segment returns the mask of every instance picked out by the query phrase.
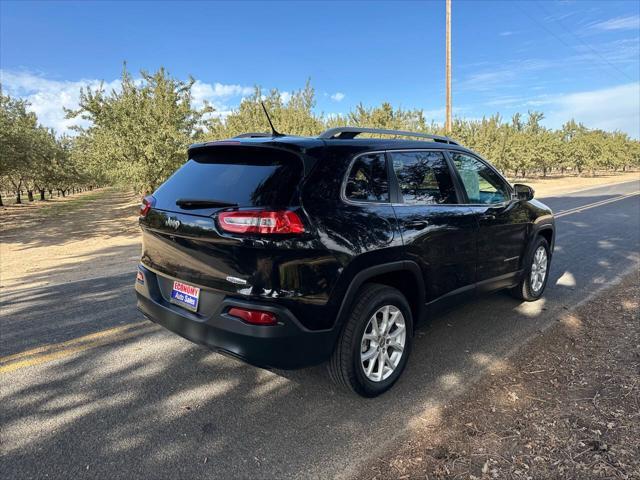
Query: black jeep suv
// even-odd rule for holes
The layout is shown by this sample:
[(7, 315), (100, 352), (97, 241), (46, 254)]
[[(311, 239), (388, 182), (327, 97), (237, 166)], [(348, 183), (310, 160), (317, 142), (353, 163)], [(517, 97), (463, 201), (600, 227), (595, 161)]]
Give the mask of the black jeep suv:
[[(136, 282), (138, 308), (150, 319), (192, 341), (260, 367), (290, 369), (326, 362), (334, 381), (364, 396), (375, 396), (390, 388), (403, 371), (410, 354), (415, 326), (444, 306), (459, 303), (462, 298), (506, 288), (521, 300), (532, 301), (543, 295), (554, 243), (554, 219), (550, 208), (533, 199), (533, 191), (525, 185), (510, 185), (486, 160), (448, 138), (409, 132), (343, 127), (326, 131), (317, 138), (248, 134), (228, 140), (191, 145), (187, 162), (141, 204), (140, 223), (143, 233), (143, 251)], [(363, 133), (427, 138), (431, 141), (355, 137)]]

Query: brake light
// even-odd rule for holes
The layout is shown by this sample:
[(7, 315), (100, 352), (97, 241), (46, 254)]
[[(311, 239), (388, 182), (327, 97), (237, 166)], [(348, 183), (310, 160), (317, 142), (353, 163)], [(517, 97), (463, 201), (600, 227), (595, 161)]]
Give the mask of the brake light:
[(250, 324), (259, 325), (277, 325), (277, 317), (272, 313), (264, 311), (247, 309), (235, 307), (232, 307), (228, 312), (229, 315), (239, 318)]
[(145, 196), (142, 200), (142, 203), (140, 207), (140, 216), (145, 217), (146, 217), (149, 212), (154, 205), (155, 203), (155, 198), (151, 195), (147, 195), (149, 196)]
[(218, 214), (218, 218), (221, 228), (225, 231), (235, 233), (279, 234), (297, 234), (305, 232), (304, 227), (300, 218), (295, 212), (289, 210), (267, 211), (254, 210), (250, 211), (240, 211), (222, 212)]

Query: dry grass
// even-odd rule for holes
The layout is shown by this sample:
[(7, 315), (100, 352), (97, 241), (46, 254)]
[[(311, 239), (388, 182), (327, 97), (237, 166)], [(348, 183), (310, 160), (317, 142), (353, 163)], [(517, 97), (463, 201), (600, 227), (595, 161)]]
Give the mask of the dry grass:
[(463, 396), (445, 407), (442, 417), (420, 428), (393, 454), (379, 459), (360, 475), (361, 479), (455, 479), (559, 479), (640, 479), (640, 276), (634, 274), (565, 317), (518, 352), (503, 369), (482, 380)]

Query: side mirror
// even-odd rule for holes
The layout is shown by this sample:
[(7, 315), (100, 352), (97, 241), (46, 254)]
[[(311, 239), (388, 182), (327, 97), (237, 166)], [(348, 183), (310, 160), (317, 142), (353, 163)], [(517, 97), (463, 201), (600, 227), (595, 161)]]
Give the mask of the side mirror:
[(514, 196), (519, 200), (527, 201), (534, 198), (534, 190), (530, 186), (522, 184), (514, 184)]

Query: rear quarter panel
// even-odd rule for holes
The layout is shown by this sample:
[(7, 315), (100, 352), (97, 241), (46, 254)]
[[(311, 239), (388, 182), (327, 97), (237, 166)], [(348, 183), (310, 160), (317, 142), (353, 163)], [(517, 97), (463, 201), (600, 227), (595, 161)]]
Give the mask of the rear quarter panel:
[(342, 183), (353, 158), (357, 154), (370, 149), (336, 146), (328, 150), (322, 161), (318, 162), (303, 187), (302, 200), (303, 207), (314, 227), (314, 231), (327, 254), (327, 261), (335, 275), (327, 279), (328, 300), (325, 306), (325, 314), (329, 323), (328, 327), (333, 326), (350, 284), (359, 272), (369, 267), (402, 260), (403, 253), (402, 238), (398, 232), (397, 221), (393, 208), (390, 204), (361, 203), (347, 202), (341, 198)]

